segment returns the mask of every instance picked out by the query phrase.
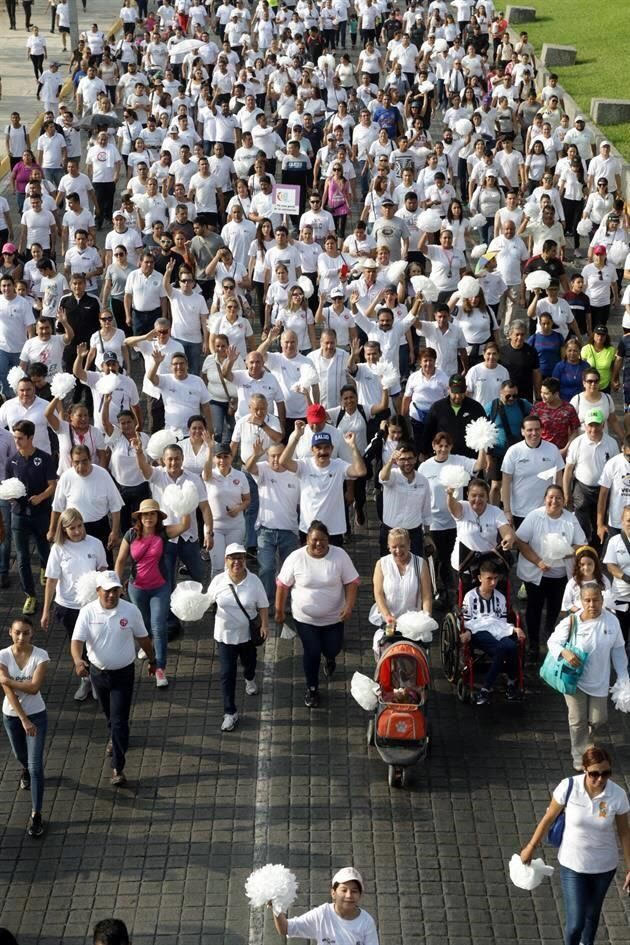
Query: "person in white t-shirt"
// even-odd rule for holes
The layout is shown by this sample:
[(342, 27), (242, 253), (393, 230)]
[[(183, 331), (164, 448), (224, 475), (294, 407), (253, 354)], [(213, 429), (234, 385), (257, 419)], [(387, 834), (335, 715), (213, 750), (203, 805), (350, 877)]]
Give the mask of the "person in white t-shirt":
[(352, 867), (341, 868), (333, 877), (331, 885), (331, 902), (312, 909), (302, 915), (288, 919), (283, 912), (273, 917), (277, 931), (282, 937), (307, 938), (314, 940), (318, 945), (333, 942), (343, 945), (378, 945), (378, 934), (373, 918), (364, 910), (360, 909), (358, 904), (364, 889), (363, 879), (359, 871)]
[(40, 317), (36, 323), (36, 336), (26, 340), (20, 353), (19, 364), (26, 374), (31, 363), (42, 363), (46, 365), (48, 383), (58, 373), (63, 370), (62, 363), (63, 352), (66, 345), (70, 344), (74, 336), (73, 330), (69, 324), (63, 308), (58, 314), (58, 320), (64, 329), (64, 334), (52, 334), (52, 322), (48, 318)]
[(172, 323), (171, 331), (174, 340), (180, 343), (188, 360), (189, 369), (192, 374), (197, 375), (201, 373), (201, 355), (209, 352), (208, 305), (202, 293), (193, 291), (195, 280), (191, 270), (181, 267), (179, 274), (179, 288), (175, 288), (170, 281), (176, 260), (171, 259), (167, 264), (164, 275), (163, 284), (166, 295), (170, 299)]
[(506, 368), (498, 363), (499, 349), (495, 342), (488, 342), (483, 349), (483, 362), (477, 364), (470, 368), (466, 375), (467, 394), (483, 405), (490, 403), (498, 397), (503, 382), (509, 380), (510, 376)]
[(212, 418), (209, 406), (210, 398), (207, 388), (199, 376), (190, 374), (188, 370), (188, 361), (185, 354), (177, 352), (171, 356), (171, 374), (159, 374), (159, 366), (167, 357), (162, 351), (154, 350), (152, 356), (152, 362), (147, 374), (148, 380), (158, 388), (164, 404), (165, 424), (175, 430), (186, 431), (189, 418), (194, 414), (201, 414), (206, 421), (208, 430), (212, 434)]
[(541, 438), (542, 426), (540, 418), (534, 415), (525, 416), (521, 424), (521, 432), (523, 440), (509, 447), (505, 454), (501, 468), (502, 475), (501, 492), (504, 513), (508, 521), (517, 528), (528, 513), (542, 505), (546, 488), (553, 483), (562, 486), (562, 474), (565, 464), (559, 449), (552, 443)]
[(213, 576), (224, 570), (225, 550), (231, 543), (243, 544), (245, 536), (245, 513), (250, 504), (250, 489), (246, 474), (232, 466), (232, 453), (228, 444), (219, 444), (208, 456), (202, 474), (213, 519), (214, 543), (211, 555)]

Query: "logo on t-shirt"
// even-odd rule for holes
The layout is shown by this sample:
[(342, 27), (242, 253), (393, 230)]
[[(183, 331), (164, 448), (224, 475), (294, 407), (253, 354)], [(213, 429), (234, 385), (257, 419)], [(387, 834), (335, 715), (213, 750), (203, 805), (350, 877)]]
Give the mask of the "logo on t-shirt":
[(42, 461), (41, 458), (36, 456), (33, 460), (33, 465), (37, 467), (40, 466)]
[(123, 628), (127, 626), (128, 624), (128, 620), (125, 618), (121, 618), (120, 622), (120, 626)]

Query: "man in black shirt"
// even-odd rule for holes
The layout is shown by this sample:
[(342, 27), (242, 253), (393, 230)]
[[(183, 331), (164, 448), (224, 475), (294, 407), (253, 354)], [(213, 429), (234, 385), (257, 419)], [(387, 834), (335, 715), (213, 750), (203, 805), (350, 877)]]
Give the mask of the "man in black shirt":
[(71, 373), (77, 350), (79, 344), (84, 343), (88, 345), (91, 337), (100, 327), (99, 319), (100, 305), (97, 297), (87, 294), (85, 277), (79, 273), (72, 275), (70, 282), (71, 292), (61, 297), (59, 305), (63, 310), (74, 333), (71, 342), (65, 346), (63, 353), (63, 368), (65, 372)]
[(500, 362), (507, 370), (511, 379), (518, 389), (518, 396), (527, 400), (532, 404), (534, 401), (534, 389), (538, 392), (542, 378), (539, 368), (539, 360), (537, 351), (524, 340), (527, 336), (525, 323), (521, 320), (515, 320), (510, 325), (507, 344), (501, 349)]
[[(541, 253), (533, 256), (526, 262), (523, 271), (523, 278), (535, 271), (544, 271), (548, 273), (553, 281), (557, 281), (562, 288), (563, 292), (568, 292), (570, 288), (565, 268), (558, 256), (558, 245), (556, 241), (552, 239), (548, 239), (543, 242)], [(531, 301), (531, 294), (528, 303)]]
[(474, 458), (478, 456), (477, 452), (467, 448), (465, 441), (465, 434), (467, 425), (476, 419), (486, 416), (483, 406), (475, 400), (466, 395), (466, 380), (462, 375), (454, 374), (449, 378), (449, 392), (448, 397), (434, 402), (428, 413), (423, 432), (423, 454), (427, 457), (432, 456), (432, 441), (437, 432), (448, 432), (454, 440), (453, 453)]
[(22, 612), (26, 615), (34, 614), (37, 607), (34, 581), (31, 567), (30, 538), (34, 538), (41, 563), (40, 580), (44, 584), (44, 574), (49, 552), (49, 545), (46, 537), (50, 518), (51, 502), (56, 484), (55, 463), (50, 455), (33, 446), (35, 426), (30, 420), (20, 420), (13, 425), (12, 432), (17, 452), (8, 460), (7, 475), (18, 479), (25, 485), (26, 495), (12, 502), (11, 526), (16, 552), (20, 581), (26, 597)]

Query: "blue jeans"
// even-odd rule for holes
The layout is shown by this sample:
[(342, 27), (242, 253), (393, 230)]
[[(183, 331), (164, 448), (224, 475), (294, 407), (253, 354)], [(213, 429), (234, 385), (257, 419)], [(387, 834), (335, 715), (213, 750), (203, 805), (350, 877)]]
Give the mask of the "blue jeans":
[(566, 915), (565, 918), (564, 945), (593, 945), (605, 896), (616, 870), (591, 874), (579, 873), (561, 865), (559, 866)]
[(132, 330), (134, 335), (142, 335), (147, 333), (153, 329), (155, 320), (162, 316), (162, 310), (159, 308), (152, 310), (143, 311), (132, 308)]
[(19, 364), (19, 352), (7, 352), (0, 349), (0, 391), (6, 399), (14, 396), (14, 393), (7, 383), (7, 376), (10, 369)]
[(298, 534), (288, 530), (269, 528), (262, 525), (257, 531), (257, 544), (258, 574), (267, 595), (271, 608), (275, 598), (275, 579), (284, 561), (290, 553), (297, 549), (299, 542)]
[(211, 412), (214, 436), (216, 442), (222, 444), (230, 443), (231, 435), (234, 425), (234, 417), (228, 414), (228, 403), (211, 400), (209, 405)]
[(30, 515), (20, 514), (14, 511), (12, 515), (12, 531), (16, 552), (19, 576), (23, 591), (29, 596), (35, 596), (35, 586), (31, 567), (30, 540), (32, 536), (35, 541), (42, 568), (46, 568), (50, 547), (46, 537), (50, 514), (48, 509), (44, 510), (39, 507), (34, 507)]
[(217, 641), (217, 647), (219, 656), (221, 681), (224, 709), (224, 713), (232, 715), (236, 713), (235, 691), (238, 659), (240, 659), (245, 680), (254, 680), (257, 658), (256, 647), (250, 640), (240, 644), (228, 644)]
[(257, 483), (249, 473), (245, 472), (250, 489), (250, 504), (248, 508), (245, 512), (246, 536), (246, 548), (256, 547), (257, 541), (255, 526), (259, 509), (259, 496)]
[(107, 720), (108, 729), (112, 744), (112, 768), (120, 773), (124, 770), (126, 753), (129, 741), (129, 716), (132, 702), (135, 670), (133, 662), (127, 666), (116, 670), (100, 670), (90, 664), (90, 677), (98, 698), (102, 710)]
[(40, 814), (42, 810), (44, 787), (44, 771), (43, 762), (44, 746), (47, 729), (47, 714), (45, 710), (29, 716), (30, 721), (37, 727), (36, 736), (27, 736), (21, 721), (18, 717), (3, 714), (3, 723), (9, 739), (14, 756), (24, 769), (28, 769), (31, 779), (32, 810)]
[(64, 168), (45, 168), (43, 171), (43, 176), (45, 180), (53, 184), (58, 188), (60, 182), (63, 177), (65, 172)]
[(188, 569), (190, 573), (190, 579), (203, 584), (204, 578), (204, 569), (200, 554), (199, 541), (185, 541), (180, 537), (177, 542), (168, 542), (166, 553), (166, 564), (170, 588), (174, 589), (176, 582), (176, 564), (178, 558)]
[(178, 341), (182, 346), (188, 362), (188, 367), (189, 373), (197, 375), (201, 374), (201, 363), (202, 343), (195, 343), (174, 338), (173, 340)]
[(342, 648), (343, 644), (344, 626), (342, 622), (320, 627), (302, 623), (294, 619), (295, 629), (303, 645), (303, 665), (307, 686), (312, 689), (317, 689), (319, 681), (319, 669), (322, 654), (326, 660), (335, 659)]
[(8, 574), (10, 566), (11, 544), (11, 531), (12, 513), (11, 502), (6, 500), (0, 500), (0, 510), (5, 530), (5, 540), (0, 545), (0, 575), (4, 575)]
[(146, 628), (152, 639), (155, 650), (156, 667), (163, 670), (166, 666), (168, 637), (168, 618), (171, 592), (169, 583), (167, 582), (158, 588), (147, 590), (139, 588), (130, 582), (128, 586), (129, 598), (140, 610)]
[(473, 634), (471, 644), (480, 649), (491, 658), (492, 662), (484, 684), (485, 688), (491, 689), (497, 677), (504, 667), (509, 680), (514, 681), (518, 673), (518, 645), (514, 637), (505, 637), (498, 640), (487, 631), (480, 631)]

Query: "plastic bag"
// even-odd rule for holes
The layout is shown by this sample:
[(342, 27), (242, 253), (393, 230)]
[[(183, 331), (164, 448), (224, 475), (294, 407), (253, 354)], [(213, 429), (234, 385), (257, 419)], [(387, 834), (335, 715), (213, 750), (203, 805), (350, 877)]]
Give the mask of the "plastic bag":
[(352, 677), (351, 682), (351, 694), (357, 703), (366, 711), (370, 712), (374, 711), (378, 703), (378, 696), (380, 689), (378, 683), (361, 673), (355, 672)]
[(630, 681), (627, 677), (626, 679), (618, 679), (610, 689), (612, 700), (614, 705), (617, 710), (626, 713), (630, 713)]
[(283, 623), (280, 635), (280, 639), (290, 640), (294, 639), (297, 635), (295, 631), (286, 623)]
[(551, 276), (546, 272), (542, 270), (537, 270), (527, 275), (525, 279), (525, 286), (528, 291), (533, 291), (537, 289), (545, 290), (549, 287), (551, 280)]
[(433, 633), (438, 627), (437, 621), (424, 611), (410, 611), (397, 618), (396, 623), (396, 629), (405, 637), (414, 641), (426, 643), (431, 643), (433, 638)]
[(523, 863), (519, 854), (515, 854), (510, 858), (509, 869), (509, 873), (512, 883), (519, 888), (530, 891), (538, 887), (545, 877), (550, 877), (554, 871), (553, 867), (545, 864), (543, 860), (539, 858), (532, 860), (530, 864)]
[(170, 608), (175, 615), (183, 622), (195, 622), (201, 619), (209, 608), (210, 600), (207, 594), (202, 593), (202, 585), (195, 581), (185, 581), (178, 584), (171, 595)]

